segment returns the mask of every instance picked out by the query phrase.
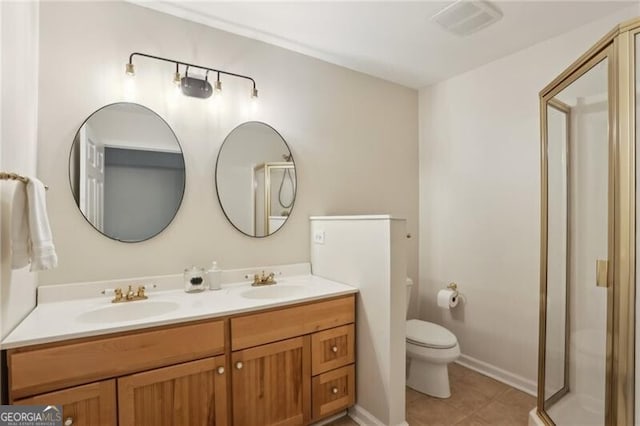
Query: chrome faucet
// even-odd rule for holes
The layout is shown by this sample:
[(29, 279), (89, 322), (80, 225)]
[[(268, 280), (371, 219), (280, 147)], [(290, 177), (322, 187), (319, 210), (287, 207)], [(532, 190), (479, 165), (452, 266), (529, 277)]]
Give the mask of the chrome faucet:
[(262, 271), (261, 275), (257, 274), (254, 275), (253, 280), (252, 286), (256, 286), (271, 285), (278, 283), (275, 279), (275, 273), (272, 272), (267, 275), (265, 275), (265, 271)]

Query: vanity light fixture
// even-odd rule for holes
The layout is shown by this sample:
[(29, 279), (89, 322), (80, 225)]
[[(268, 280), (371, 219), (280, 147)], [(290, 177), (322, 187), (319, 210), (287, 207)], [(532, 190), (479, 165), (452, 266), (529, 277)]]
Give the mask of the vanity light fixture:
[[(251, 77), (239, 74), (188, 63), (138, 52), (134, 52), (130, 54), (128, 63), (126, 65), (126, 73), (129, 75), (135, 75), (135, 71), (133, 61), (134, 56), (138, 56), (166, 62), (174, 63), (176, 67), (174, 75), (173, 82), (182, 89), (183, 94), (194, 97), (205, 98), (211, 97), (212, 89), (211, 85), (208, 81), (208, 71), (217, 72), (217, 78), (214, 84), (214, 90), (219, 93), (222, 89), (222, 85), (220, 79), (220, 73), (229, 76), (248, 80), (252, 83), (251, 98), (255, 100), (258, 96), (255, 80)], [(205, 71), (205, 78), (189, 77), (188, 73), (189, 67)], [(180, 65), (186, 66), (185, 78), (181, 77), (179, 69)]]
[(208, 81), (208, 70), (206, 71), (204, 79), (199, 77), (189, 76), (189, 66), (187, 66), (185, 73), (185, 77), (182, 78), (180, 88), (181, 86), (182, 93), (188, 96), (200, 98), (204, 99), (209, 98), (212, 94), (213, 90), (211, 85)]

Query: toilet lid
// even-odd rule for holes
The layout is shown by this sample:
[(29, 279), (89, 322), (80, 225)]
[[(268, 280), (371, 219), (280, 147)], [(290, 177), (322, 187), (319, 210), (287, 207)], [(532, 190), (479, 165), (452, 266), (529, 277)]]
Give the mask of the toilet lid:
[(413, 344), (421, 346), (440, 349), (451, 348), (457, 344), (457, 340), (455, 335), (445, 328), (436, 324), (429, 322), (415, 319), (413, 320), (408, 320), (406, 324), (407, 341)]

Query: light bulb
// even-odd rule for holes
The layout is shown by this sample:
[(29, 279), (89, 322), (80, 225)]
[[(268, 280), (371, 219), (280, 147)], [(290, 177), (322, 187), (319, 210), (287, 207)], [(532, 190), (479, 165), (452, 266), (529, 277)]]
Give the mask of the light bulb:
[(218, 93), (220, 93), (222, 90), (222, 85), (220, 79), (216, 80), (214, 87), (214, 90)]
[(133, 63), (127, 63), (126, 66), (126, 74), (130, 76), (135, 76), (135, 69)]
[(181, 76), (179, 72), (175, 72), (177, 73), (174, 73), (173, 83), (177, 86), (179, 87), (181, 84)]
[(251, 98), (255, 100), (257, 100), (258, 96), (258, 92), (257, 88), (253, 87), (251, 93)]

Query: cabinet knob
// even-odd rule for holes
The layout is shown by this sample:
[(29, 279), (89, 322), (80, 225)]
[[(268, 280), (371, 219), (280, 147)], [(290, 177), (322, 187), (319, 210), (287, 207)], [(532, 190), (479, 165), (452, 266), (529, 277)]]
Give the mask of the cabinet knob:
[(239, 370), (243, 368), (243, 363), (239, 361), (236, 364), (236, 368)]
[(220, 375), (224, 374), (225, 370), (224, 367), (221, 366), (217, 368), (217, 373)]
[(332, 394), (336, 394), (338, 393), (338, 389), (337, 387), (333, 387), (331, 390)]
[(67, 417), (64, 422), (64, 426), (72, 426), (74, 423), (74, 419), (71, 417)]
[(338, 347), (334, 345), (331, 349), (333, 353), (337, 353), (338, 351)]

